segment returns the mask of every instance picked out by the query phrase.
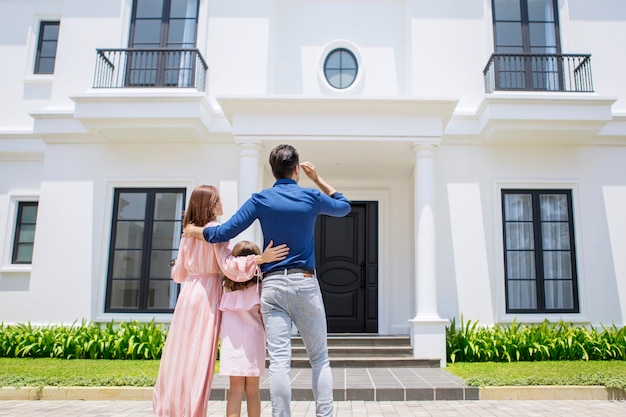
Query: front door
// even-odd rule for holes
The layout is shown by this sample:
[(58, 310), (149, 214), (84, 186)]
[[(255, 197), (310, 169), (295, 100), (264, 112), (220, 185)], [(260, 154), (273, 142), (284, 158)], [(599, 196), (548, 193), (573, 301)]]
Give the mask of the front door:
[(341, 218), (321, 216), (317, 219), (316, 226), (315, 248), (317, 272), (325, 305), (329, 333), (374, 333), (378, 331), (378, 293), (377, 289), (378, 275), (378, 246), (377, 225), (378, 217), (377, 202), (352, 202), (352, 211), (346, 216)]

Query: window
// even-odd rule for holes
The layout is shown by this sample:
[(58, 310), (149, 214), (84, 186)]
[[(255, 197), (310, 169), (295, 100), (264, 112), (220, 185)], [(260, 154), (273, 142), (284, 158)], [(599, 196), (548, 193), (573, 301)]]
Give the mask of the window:
[(502, 190), (505, 264), (506, 302), (507, 313), (553, 313), (578, 312), (577, 278), (572, 211), (571, 190)]
[(562, 89), (562, 62), (556, 55), (560, 54), (560, 44), (557, 7), (556, 0), (492, 0), (493, 10), (495, 52), (501, 55), (496, 58), (497, 83), (499, 89), (526, 90), (544, 90), (555, 91)]
[(336, 89), (344, 89), (350, 87), (354, 82), (356, 78), (358, 70), (357, 60), (352, 52), (344, 48), (337, 48), (329, 53), (324, 62), (324, 74), (329, 84)]
[(182, 214), (184, 209), (185, 189), (116, 189), (114, 193), (114, 203), (107, 283), (106, 312), (172, 312), (175, 305), (179, 286), (170, 279), (170, 260), (176, 257), (182, 230)]
[(129, 48), (134, 49), (129, 56), (129, 61), (127, 81), (130, 86), (171, 86), (186, 87), (193, 86), (193, 79), (195, 68), (195, 55), (187, 50), (195, 48), (198, 16), (198, 0), (134, 0)]
[(18, 202), (17, 215), (12, 258), (12, 264), (31, 264), (32, 260), (34, 241), (38, 205), (37, 202)]
[(56, 21), (41, 21), (37, 48), (37, 52), (34, 73), (37, 74), (53, 74), (55, 64), (59, 31), (60, 22)]

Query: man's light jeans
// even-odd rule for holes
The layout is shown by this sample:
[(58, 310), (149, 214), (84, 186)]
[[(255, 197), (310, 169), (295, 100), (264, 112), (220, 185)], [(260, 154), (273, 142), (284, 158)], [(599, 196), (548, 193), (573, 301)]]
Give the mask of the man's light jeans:
[(317, 277), (304, 277), (302, 273), (285, 275), (274, 275), (264, 278), (262, 290), (262, 310), (266, 333), (267, 344), (270, 361), (269, 371), (272, 417), (290, 417), (291, 383), (289, 374), (291, 361), (291, 336), (292, 322), (296, 326), (304, 342), (312, 368), (312, 388), (316, 403), (316, 417), (329, 417), (333, 415), (333, 384), (327, 345), (327, 329), (325, 311)]

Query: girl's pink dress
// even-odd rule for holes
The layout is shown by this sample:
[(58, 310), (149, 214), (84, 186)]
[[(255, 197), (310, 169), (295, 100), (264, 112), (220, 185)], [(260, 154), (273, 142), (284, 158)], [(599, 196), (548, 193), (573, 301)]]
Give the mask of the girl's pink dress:
[(260, 376), (264, 375), (266, 350), (265, 341), (265, 333), (260, 311), (260, 283), (241, 290), (224, 292), (219, 309), (222, 311), (220, 357), (220, 375), (233, 376)]
[[(237, 258), (232, 257), (228, 243), (210, 244), (201, 239), (182, 237), (175, 265), (172, 270), (172, 280), (183, 284), (173, 315), (161, 359), (160, 366), (153, 393), (153, 410), (156, 416), (179, 417), (206, 417), (208, 402), (215, 367), (221, 314), (219, 310), (219, 306), (222, 290), (221, 282), (223, 274), (236, 281), (246, 281), (253, 277), (258, 270), (254, 255)], [(212, 222), (208, 225), (217, 225)]]

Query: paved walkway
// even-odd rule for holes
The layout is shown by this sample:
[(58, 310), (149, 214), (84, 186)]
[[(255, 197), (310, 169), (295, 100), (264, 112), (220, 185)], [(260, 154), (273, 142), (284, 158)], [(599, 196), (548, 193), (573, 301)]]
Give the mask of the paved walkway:
[[(626, 416), (626, 402), (616, 401), (593, 401), (577, 400), (555, 401), (406, 401), (348, 401), (336, 402), (335, 417), (484, 417), (607, 417)], [(9, 401), (0, 401), (0, 416), (23, 417), (153, 417), (150, 401)], [(314, 403), (309, 401), (293, 401), (292, 406), (292, 417), (315, 417)], [(224, 417), (226, 403), (222, 401), (210, 401), (208, 417)], [(271, 417), (271, 408), (269, 402), (263, 401), (261, 417)]]
[[(463, 380), (441, 368), (332, 368), (334, 391), (334, 399), (338, 401), (360, 400), (372, 401), (473, 400), (479, 400), (479, 391), (477, 387), (468, 387)], [(311, 368), (296, 369), (290, 371), (292, 383), (292, 399), (298, 401), (312, 401), (313, 397), (311, 388), (312, 374)], [(210, 397), (213, 400), (226, 400), (228, 396), (228, 387), (229, 381), (227, 377), (215, 376)], [(269, 386), (268, 373), (267, 369), (261, 381), (261, 399), (269, 401)]]
[[(458, 416), (547, 417), (605, 417), (626, 416), (626, 401), (612, 400), (623, 396), (623, 392), (613, 392), (602, 387), (492, 387), (479, 389), (467, 386), (463, 380), (440, 368), (333, 368), (335, 408), (335, 417), (454, 417)], [(152, 387), (45, 387), (40, 390), (24, 388), (17, 389), (0, 387), (0, 417), (12, 416), (29, 417), (152, 417)], [(310, 368), (291, 370), (293, 392), (292, 417), (315, 417), (314, 401), (312, 401)], [(216, 376), (212, 389), (208, 417), (221, 417), (225, 415), (228, 381), (226, 377)], [(271, 417), (267, 374), (261, 382), (262, 417)]]

